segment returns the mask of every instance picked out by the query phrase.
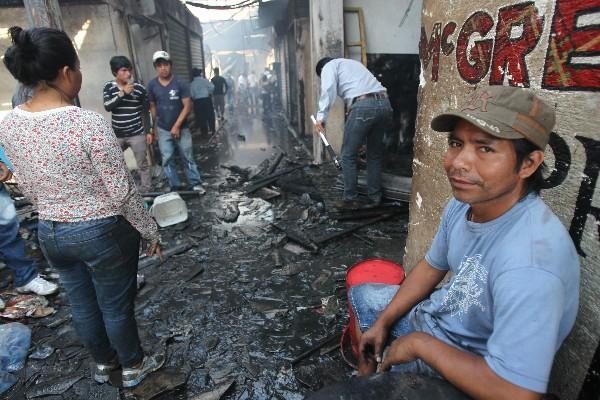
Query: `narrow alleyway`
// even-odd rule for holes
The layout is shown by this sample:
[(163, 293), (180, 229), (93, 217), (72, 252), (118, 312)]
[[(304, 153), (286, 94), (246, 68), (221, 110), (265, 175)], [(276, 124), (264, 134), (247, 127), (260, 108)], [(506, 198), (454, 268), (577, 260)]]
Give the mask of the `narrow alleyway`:
[[(345, 236), (330, 240), (319, 240), (366, 220), (350, 221), (338, 220), (330, 202), (341, 195), (334, 188), (339, 173), (330, 165), (301, 167), (312, 164), (279, 117), (262, 120), (261, 115), (229, 116), (215, 137), (205, 138), (195, 135), (195, 153), (206, 183), (206, 196), (186, 198), (189, 214), (188, 221), (160, 230), (166, 249), (181, 245), (189, 250), (171, 257), (160, 266), (142, 259), (139, 272), (145, 276), (145, 283), (136, 300), (136, 313), (143, 345), (148, 352), (165, 351), (167, 356), (165, 366), (132, 391), (118, 389), (119, 372), (112, 383), (99, 386), (90, 378), (90, 358), (78, 342), (70, 320), (68, 302), (63, 292), (48, 299), (57, 312), (49, 317), (27, 320), (33, 330), (32, 353), (18, 383), (8, 395), (9, 399), (33, 398), (47, 394), (49, 399), (190, 398), (202, 392), (225, 390), (224, 399), (298, 399), (322, 386), (346, 379), (353, 373), (339, 353), (340, 334), (347, 320), (344, 280), (346, 267), (371, 257), (382, 257), (401, 262), (406, 232), (406, 209), (402, 206), (394, 208), (395, 215)], [(296, 165), (300, 167), (275, 181), (271, 191), (244, 194), (253, 175), (285, 170)], [(46, 269), (48, 277), (56, 278), (54, 272)], [(273, 162), (281, 158), (280, 164), (273, 170)]]

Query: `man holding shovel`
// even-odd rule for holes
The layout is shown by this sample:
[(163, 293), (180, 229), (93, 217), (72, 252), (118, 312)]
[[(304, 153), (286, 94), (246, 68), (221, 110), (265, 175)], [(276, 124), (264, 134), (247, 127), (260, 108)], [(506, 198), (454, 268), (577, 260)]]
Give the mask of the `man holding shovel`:
[(316, 66), (316, 73), (321, 79), (321, 93), (319, 101), (319, 110), (317, 114), (315, 128), (316, 133), (325, 133), (325, 127), (329, 110), (338, 95), (343, 98), (348, 108), (341, 153), (344, 185), (343, 199), (338, 208), (351, 210), (360, 208), (357, 189), (357, 161), (359, 148), (366, 142), (367, 146), (367, 188), (368, 202), (365, 207), (377, 207), (382, 202), (381, 179), (381, 171), (384, 145), (383, 140), (386, 127), (391, 121), (393, 112), (388, 98), (387, 91), (369, 70), (358, 61), (341, 58), (334, 59), (327, 57), (320, 60)]

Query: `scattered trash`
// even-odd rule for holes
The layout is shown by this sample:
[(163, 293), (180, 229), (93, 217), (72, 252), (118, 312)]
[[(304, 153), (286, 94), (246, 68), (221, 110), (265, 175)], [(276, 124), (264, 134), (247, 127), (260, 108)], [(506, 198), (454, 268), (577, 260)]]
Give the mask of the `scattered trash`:
[(292, 264), (289, 264), (279, 269), (276, 269), (271, 272), (274, 274), (285, 276), (293, 276), (298, 274), (304, 270), (305, 270), (305, 266), (304, 263), (296, 263)]
[(141, 274), (138, 273), (136, 277), (137, 286), (137, 290), (140, 290), (145, 284), (145, 276)]
[(184, 385), (188, 375), (176, 369), (166, 367), (149, 375), (137, 386), (131, 390), (137, 400), (148, 400), (153, 399), (162, 394), (170, 392)]
[(16, 322), (11, 323), (0, 325), (0, 393), (4, 392), (14, 385), (18, 380), (16, 376), (11, 374), (23, 368), (25, 364), (25, 360), (31, 340), (31, 328)]
[(60, 395), (68, 390), (77, 382), (83, 378), (83, 375), (79, 375), (74, 377), (60, 377), (56, 378), (36, 384), (26, 392), (27, 399), (30, 399), (44, 396), (55, 395)]
[(48, 307), (48, 301), (45, 297), (37, 295), (18, 295), (13, 297), (5, 303), (5, 309), (0, 314), (1, 317), (9, 319), (21, 319), (26, 317), (41, 318), (55, 313), (55, 309), (52, 307)]
[(311, 285), (313, 289), (318, 291), (321, 290), (332, 275), (332, 271), (328, 270), (323, 270), (319, 276), (315, 279)]
[(293, 243), (288, 243), (282, 248), (285, 250), (291, 253), (298, 255), (309, 253), (309, 251), (298, 245)]
[(210, 390), (197, 395), (191, 398), (190, 400), (220, 400), (223, 395), (231, 388), (235, 381), (236, 380), (228, 380), (218, 385), (214, 388)]
[(160, 227), (167, 227), (187, 220), (188, 216), (188, 210), (185, 202), (176, 191), (155, 197), (152, 207), (150, 208), (150, 212)]
[(54, 353), (55, 349), (54, 347), (47, 345), (43, 345), (38, 347), (29, 355), (30, 360), (31, 359), (38, 360), (43, 360), (47, 358)]
[(227, 203), (224, 208), (220, 209), (217, 213), (217, 217), (225, 222), (230, 223), (237, 221), (240, 214), (240, 211), (237, 204), (231, 203)]

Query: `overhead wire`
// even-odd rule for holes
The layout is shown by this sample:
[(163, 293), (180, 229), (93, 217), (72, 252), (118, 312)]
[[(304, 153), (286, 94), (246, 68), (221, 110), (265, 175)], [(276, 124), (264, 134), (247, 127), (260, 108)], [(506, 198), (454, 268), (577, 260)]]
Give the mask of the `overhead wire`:
[(225, 5), (212, 5), (189, 0), (185, 2), (188, 5), (196, 7), (208, 9), (223, 10), (228, 10), (246, 7), (260, 2), (263, 0), (244, 0), (235, 4)]

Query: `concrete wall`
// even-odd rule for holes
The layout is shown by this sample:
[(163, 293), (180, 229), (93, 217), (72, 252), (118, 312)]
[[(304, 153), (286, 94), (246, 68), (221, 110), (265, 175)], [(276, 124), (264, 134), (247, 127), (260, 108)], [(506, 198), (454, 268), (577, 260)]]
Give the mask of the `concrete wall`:
[[(123, 26), (121, 13), (106, 4), (88, 5), (61, 5), (61, 11), (66, 32), (73, 39), (80, 58), (83, 77), (82, 89), (79, 96), (82, 106), (109, 116), (104, 110), (102, 102), (102, 90), (105, 82), (112, 78), (108, 62), (113, 55), (122, 54), (128, 55), (127, 34)], [(16, 25), (27, 27), (25, 8), (1, 8), (0, 17), (0, 53), (4, 54), (5, 50), (11, 44), (5, 31), (11, 26)], [(10, 101), (13, 89), (17, 83), (3, 65), (0, 69), (0, 113), (10, 111)]]
[(410, 223), (405, 265), (410, 268), (423, 257), (435, 233), (444, 205), (450, 197), (450, 189), (442, 167), (442, 158), (446, 148), (446, 138), (430, 130), (429, 125), (433, 116), (462, 102), (477, 85), (511, 85), (531, 88), (556, 108), (557, 122), (546, 157), (551, 172), (547, 180), (548, 189), (542, 191), (542, 196), (568, 229), (579, 251), (582, 269), (581, 306), (575, 328), (556, 358), (550, 390), (562, 399), (599, 399), (600, 353), (597, 348), (600, 334), (600, 322), (598, 317), (600, 284), (600, 190), (597, 185), (600, 166), (600, 61), (597, 56), (600, 51), (600, 0), (540, 0), (533, 2), (478, 0), (457, 0), (442, 3), (436, 0), (424, 0), (422, 16), (422, 31), (419, 45), (422, 67), (415, 149), (413, 187), (410, 209)]

